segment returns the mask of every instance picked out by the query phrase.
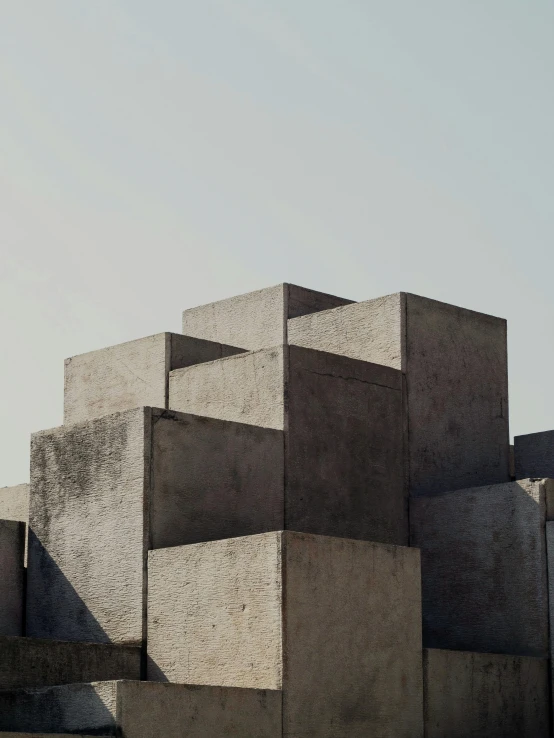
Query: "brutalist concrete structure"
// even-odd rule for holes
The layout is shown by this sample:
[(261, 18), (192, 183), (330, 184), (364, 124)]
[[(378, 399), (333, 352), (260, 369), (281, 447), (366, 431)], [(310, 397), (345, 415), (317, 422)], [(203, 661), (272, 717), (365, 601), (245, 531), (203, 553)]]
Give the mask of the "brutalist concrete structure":
[(512, 466), (508, 430), (506, 322), (499, 319), (403, 292), (360, 302), (285, 284), (184, 311), (183, 335), (164, 333), (66, 359), (64, 426), (32, 435), (30, 483), (0, 490), (0, 736), (104, 735), (137, 738), (547, 738), (552, 735), (552, 667), (554, 623), (554, 463), (554, 446), (549, 433), (516, 438)]

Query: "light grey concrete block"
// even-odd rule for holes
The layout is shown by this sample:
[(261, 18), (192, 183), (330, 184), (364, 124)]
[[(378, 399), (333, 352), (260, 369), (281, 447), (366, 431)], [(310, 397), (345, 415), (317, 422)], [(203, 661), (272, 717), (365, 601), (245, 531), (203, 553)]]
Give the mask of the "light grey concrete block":
[(550, 734), (550, 715), (547, 659), (430, 649), (424, 651), (425, 717), (425, 738), (548, 738)]
[(120, 679), (141, 679), (141, 648), (87, 643), (77, 643), (17, 637), (0, 637), (0, 690), (31, 687), (39, 687), (81, 682)]
[(287, 342), (287, 319), (337, 307), (352, 301), (289, 284), (280, 284), (275, 286), (185, 310), (183, 314), (182, 332), (187, 335), (255, 350), (282, 344)]
[(148, 679), (283, 690), (283, 736), (327, 736), (416, 738), (423, 735), (422, 720), (421, 604), (419, 554), (418, 550), (346, 539), (306, 535), (286, 531), (153, 551), (149, 555), (148, 634)]
[(504, 484), (458, 491), (434, 497), (412, 499), (410, 507), (411, 544), (421, 549), (422, 564), (423, 618), (423, 636), (425, 647), (546, 657), (549, 649), (547, 576), (545, 541), (545, 525), (547, 506), (547, 483), (539, 480), (523, 480)]
[(407, 491), (404, 472), (405, 420), (401, 372), (387, 367), (297, 347), (278, 346), (175, 371), (170, 374), (170, 408), (228, 420), (285, 430), (285, 453), (284, 528), (317, 534), (342, 536), (403, 545), (408, 543)]
[(18, 730), (73, 733), (81, 731), (97, 735), (121, 735), (127, 738), (243, 738), (281, 738), (281, 693), (264, 690), (234, 689), (220, 687), (149, 683), (145, 682), (117, 681), (69, 685), (33, 690), (17, 690), (0, 692), (0, 728), (7, 730)]
[(409, 433), (409, 454), (410, 490), (412, 495), (425, 495), (473, 486), (509, 481), (509, 443), (506, 321), (411, 294), (398, 293), (384, 297), (290, 320), (288, 326), (288, 343), (382, 364), (398, 369), (406, 374)]
[(554, 478), (554, 430), (517, 436), (514, 440), (515, 478), (538, 478), (545, 477)]
[(29, 512), (29, 484), (21, 484), (16, 486), (0, 488), (0, 519), (28, 522)]
[(24, 611), (24, 566), (25, 544), (25, 523), (13, 521), (0, 520), (0, 636), (18, 636), (23, 633)]
[(64, 424), (76, 423), (142, 406), (151, 406), (167, 408), (167, 395), (168, 375), (171, 370), (239, 353), (242, 349), (178, 334), (162, 333), (76, 356), (65, 361), (64, 402)]
[(148, 408), (141, 408), (35, 434), (32, 439), (31, 460), (31, 494), (26, 635), (63, 640), (138, 644), (145, 637), (146, 555), (147, 549), (251, 533), (282, 526), (283, 432)]

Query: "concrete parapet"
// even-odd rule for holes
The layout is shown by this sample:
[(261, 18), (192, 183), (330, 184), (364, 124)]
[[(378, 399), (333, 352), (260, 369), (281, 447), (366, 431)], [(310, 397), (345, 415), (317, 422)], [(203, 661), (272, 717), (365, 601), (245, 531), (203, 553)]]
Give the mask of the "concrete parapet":
[(538, 478), (545, 477), (554, 478), (554, 430), (518, 436), (514, 438), (515, 473), (517, 478)]
[(288, 326), (289, 343), (393, 367), (406, 373), (409, 434), (410, 491), (412, 495), (432, 494), (472, 486), (509, 481), (508, 393), (506, 321), (411, 294), (399, 293), (290, 320)]
[(422, 716), (420, 586), (419, 552), (414, 549), (289, 532), (274, 532), (266, 534), (153, 551), (149, 555), (148, 634), (148, 679), (283, 690), (283, 736), (368, 736), (414, 738), (423, 735)]
[(523, 480), (516, 482), (458, 491), (432, 497), (412, 499), (410, 506), (411, 544), (421, 549), (422, 562), (423, 636), (425, 647), (546, 657), (549, 651), (547, 572), (545, 537), (545, 524), (551, 487), (548, 480)]
[(405, 432), (402, 373), (391, 368), (299, 347), (277, 346), (175, 371), (170, 374), (170, 407), (176, 410), (282, 430), (285, 434), (284, 528), (316, 534), (351, 537), (401, 545), (408, 544), (408, 508), (404, 466)]
[(24, 614), (24, 567), (25, 545), (25, 524), (17, 521), (0, 520), (0, 636), (19, 636), (23, 634)]
[(280, 284), (272, 287), (244, 294), (183, 311), (182, 333), (187, 335), (232, 345), (240, 346), (248, 350), (254, 350), (269, 347), (287, 342), (287, 319), (337, 307), (352, 301), (289, 284)]
[(0, 488), (0, 520), (11, 520), (24, 522), (28, 522), (29, 512), (29, 484), (21, 484), (15, 486)]
[(162, 333), (65, 359), (64, 407), (64, 424), (76, 423), (141, 406), (151, 406), (167, 408), (167, 389), (168, 375), (171, 370), (239, 353), (239, 348), (172, 333)]

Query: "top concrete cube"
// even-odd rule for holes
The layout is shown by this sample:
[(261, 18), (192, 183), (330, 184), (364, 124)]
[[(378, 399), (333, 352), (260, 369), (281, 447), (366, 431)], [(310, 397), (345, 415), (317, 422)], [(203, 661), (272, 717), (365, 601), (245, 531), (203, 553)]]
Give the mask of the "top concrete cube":
[(287, 342), (287, 319), (338, 307), (353, 302), (349, 300), (285, 283), (272, 287), (233, 297), (183, 311), (183, 333), (187, 335), (236, 346), (251, 350), (266, 348)]
[(290, 320), (288, 326), (288, 343), (386, 365), (406, 373), (409, 446), (409, 487), (413, 497), (469, 487), (509, 481), (509, 449), (506, 321), (498, 318), (406, 293), (398, 293), (384, 297)]
[(239, 353), (239, 348), (172, 333), (162, 333), (69, 358), (65, 362), (64, 405), (64, 424), (77, 423), (141, 406), (151, 406), (167, 408), (169, 371)]
[(530, 478), (554, 478), (554, 430), (518, 436), (514, 438), (515, 475), (517, 479)]

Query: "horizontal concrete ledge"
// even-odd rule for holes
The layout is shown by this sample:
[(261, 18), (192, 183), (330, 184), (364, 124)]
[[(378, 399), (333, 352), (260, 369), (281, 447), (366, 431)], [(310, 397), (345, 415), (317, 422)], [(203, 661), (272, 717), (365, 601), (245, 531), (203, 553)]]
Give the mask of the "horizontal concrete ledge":
[(107, 736), (89, 736), (63, 733), (65, 734), (37, 733), (4, 732), (0, 732), (0, 738), (110, 738)]

